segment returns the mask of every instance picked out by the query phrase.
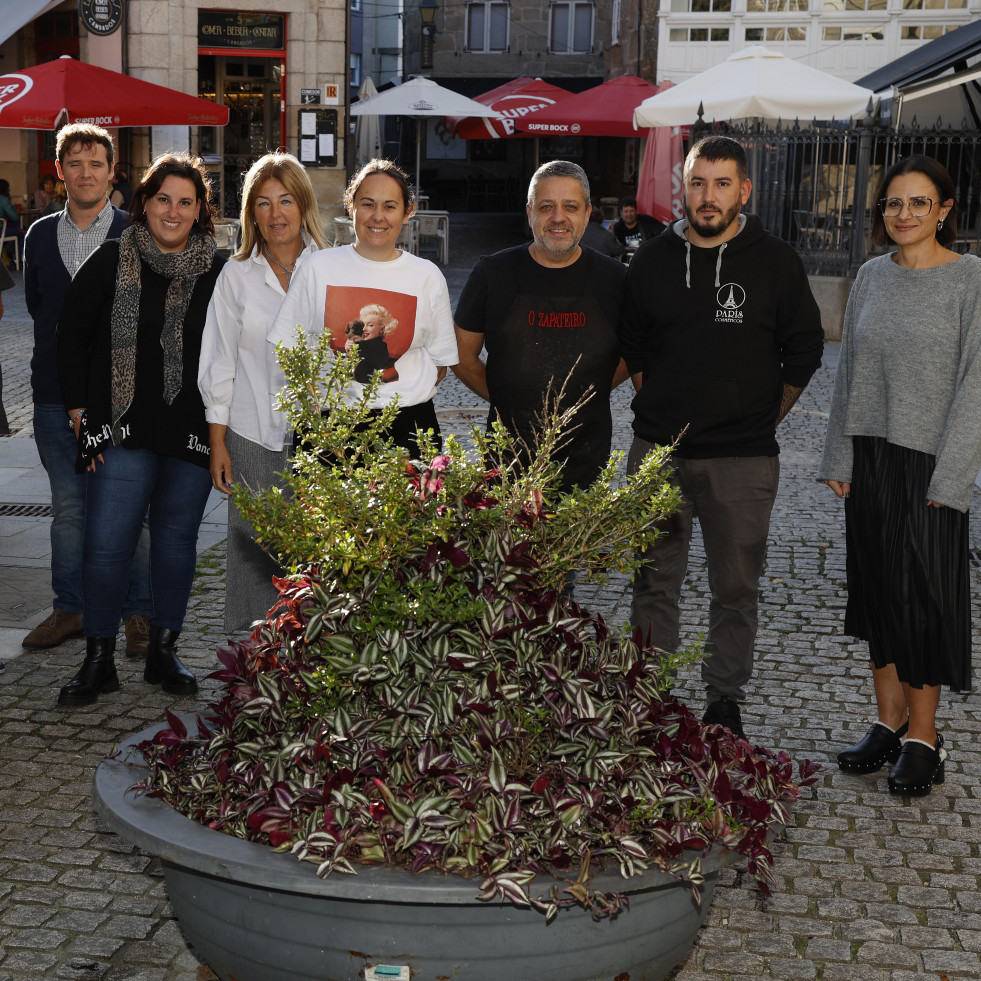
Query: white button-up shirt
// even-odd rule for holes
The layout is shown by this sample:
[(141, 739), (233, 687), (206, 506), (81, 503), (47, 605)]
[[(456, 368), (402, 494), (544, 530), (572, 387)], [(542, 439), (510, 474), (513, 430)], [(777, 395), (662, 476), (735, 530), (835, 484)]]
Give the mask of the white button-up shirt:
[[(273, 269), (258, 247), (249, 258), (241, 261), (233, 259), (226, 263), (219, 276), (210, 303), (202, 340), (198, 380), (208, 422), (227, 426), (239, 436), (273, 450), (283, 449), (287, 430), (287, 416), (274, 408), (275, 396), (285, 383), (285, 378), (275, 359), (275, 353), (266, 338), (286, 295)], [(311, 241), (299, 255), (295, 269), (318, 247)]]

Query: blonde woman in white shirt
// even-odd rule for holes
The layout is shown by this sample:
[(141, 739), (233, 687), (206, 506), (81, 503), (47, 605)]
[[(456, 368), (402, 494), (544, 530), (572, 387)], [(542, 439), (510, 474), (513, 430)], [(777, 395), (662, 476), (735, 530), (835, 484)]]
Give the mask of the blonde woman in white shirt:
[[(311, 253), (326, 247), (313, 187), (303, 166), (290, 154), (270, 152), (255, 162), (245, 177), (242, 199), (242, 245), (220, 274), (210, 305), (202, 343), (198, 382), (206, 410), (211, 448), (210, 470), (214, 488), (228, 495), (239, 480), (255, 491), (274, 484), (276, 474), (285, 469), (288, 445), (286, 416), (274, 409), (274, 397), (285, 382), (266, 337), (289, 288), (294, 274)], [(227, 567), (224, 627), (229, 634), (242, 631), (267, 611), (277, 598), (271, 579), (279, 570), (278, 564), (255, 543), (251, 527), (231, 504), (228, 511)]]

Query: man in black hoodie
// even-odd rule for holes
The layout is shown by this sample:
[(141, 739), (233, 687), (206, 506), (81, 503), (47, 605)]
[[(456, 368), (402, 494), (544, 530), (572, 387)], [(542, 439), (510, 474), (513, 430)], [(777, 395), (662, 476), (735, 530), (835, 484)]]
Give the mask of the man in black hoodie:
[(679, 646), (679, 603), (694, 518), (698, 517), (704, 542), (711, 593), (709, 628), (702, 671), (708, 706), (702, 721), (720, 724), (743, 737), (739, 704), (752, 672), (757, 623), (758, 581), (763, 569), (770, 517), (779, 479), (778, 446), (774, 432), (820, 364), (824, 344), (820, 316), (799, 257), (790, 246), (767, 233), (757, 217), (740, 213), (751, 195), (744, 150), (727, 137), (707, 137), (690, 150), (684, 168), (686, 218), (670, 224), (661, 236), (644, 244), (630, 264), (619, 333), (623, 355), (634, 383), (634, 436), (627, 467), (635, 467), (653, 445), (679, 441), (672, 460), (685, 503), (663, 526), (664, 532), (634, 580), (632, 620), (660, 649), (674, 651)]

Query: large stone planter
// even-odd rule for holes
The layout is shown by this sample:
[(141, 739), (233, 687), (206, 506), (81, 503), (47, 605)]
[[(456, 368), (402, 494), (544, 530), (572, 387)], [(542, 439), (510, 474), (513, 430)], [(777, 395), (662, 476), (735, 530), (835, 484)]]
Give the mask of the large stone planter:
[(187, 819), (164, 802), (126, 792), (147, 773), (134, 747), (161, 729), (161, 724), (129, 737), (116, 759), (103, 761), (94, 778), (94, 802), (99, 817), (121, 835), (162, 860), (169, 896), (186, 937), (222, 981), (355, 981), (376, 965), (408, 966), (411, 979), (477, 981), (615, 981), (659, 981), (684, 958), (709, 907), (720, 865), (728, 861), (728, 853), (710, 855), (703, 864), (706, 877), (700, 906), (694, 902), (690, 888), (657, 871), (627, 881), (615, 873), (604, 873), (596, 883), (630, 895), (629, 909), (614, 918), (596, 921), (579, 908), (562, 910), (549, 925), (538, 911), (475, 900), (479, 880), (377, 867), (365, 868), (355, 876), (334, 874), (326, 880), (316, 877), (313, 866), (265, 847), (212, 831)]

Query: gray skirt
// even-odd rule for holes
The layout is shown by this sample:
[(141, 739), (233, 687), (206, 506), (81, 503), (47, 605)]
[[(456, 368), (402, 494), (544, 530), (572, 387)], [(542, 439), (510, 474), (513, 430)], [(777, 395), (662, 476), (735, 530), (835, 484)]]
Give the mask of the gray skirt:
[[(241, 515), (233, 502), (229, 500), (226, 563), (226, 583), (224, 625), (225, 632), (232, 636), (248, 631), (254, 621), (263, 618), (276, 602), (278, 595), (271, 578), (283, 574), (280, 564), (256, 544), (252, 527)], [(229, 428), (226, 433), (226, 443), (231, 459), (233, 477), (236, 483), (244, 483), (253, 491), (263, 490), (278, 483), (278, 474), (287, 468), (288, 449), (273, 451), (238, 435)]]

